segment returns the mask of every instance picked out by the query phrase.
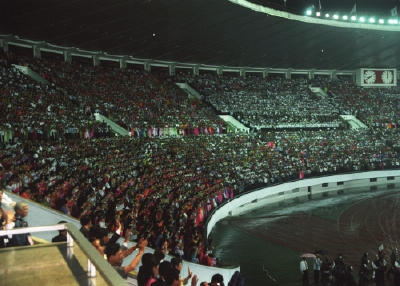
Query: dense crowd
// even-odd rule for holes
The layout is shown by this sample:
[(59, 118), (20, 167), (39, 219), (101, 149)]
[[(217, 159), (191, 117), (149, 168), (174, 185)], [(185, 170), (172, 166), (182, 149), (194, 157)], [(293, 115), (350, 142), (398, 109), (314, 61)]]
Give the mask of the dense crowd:
[(201, 94), (205, 96), (205, 100), (211, 104), (219, 111), (225, 113), (229, 113), (250, 127), (258, 129), (267, 128), (308, 127), (339, 127), (341, 122), (338, 116), (338, 108), (335, 102), (330, 98), (320, 98), (312, 93), (308, 87), (308, 81), (302, 78), (294, 80), (286, 80), (282, 78), (266, 79), (262, 79), (258, 77), (245, 77), (247, 78), (217, 76), (208, 74), (194, 77), (184, 74), (179, 74), (175, 77), (177, 81), (183, 81), (195, 87)]
[[(398, 111), (397, 89), (362, 89), (349, 82), (319, 78), (310, 83), (300, 79), (295, 80), (223, 77), (207, 75), (202, 76), (180, 75), (174, 78), (159, 73), (91, 67), (76, 63), (64, 63), (53, 60), (41, 60), (2, 53), (0, 57), (1, 76), (0, 81), (2, 147), (0, 151), (0, 180), (6, 189), (78, 218), (88, 214), (94, 224), (115, 228), (116, 220), (120, 221), (125, 231), (135, 237), (145, 237), (153, 248), (167, 248), (170, 253), (180, 258), (214, 266), (216, 262), (206, 247), (203, 238), (203, 225), (206, 217), (216, 206), (246, 190), (277, 184), (307, 177), (358, 171), (379, 170), (399, 167), (397, 115)], [(269, 126), (296, 126), (308, 122), (313, 126), (322, 127), (319, 131), (302, 130), (298, 131), (253, 132), (249, 134), (224, 134), (225, 125), (214, 112), (213, 108), (231, 114), (252, 127)], [(94, 120), (94, 112), (102, 113), (131, 131), (131, 137), (111, 137), (109, 127)], [(339, 113), (352, 113), (369, 126), (365, 129), (349, 130), (338, 128)], [(39, 85), (11, 66), (12, 62), (30, 66), (49, 81), (51, 85)], [(189, 97), (175, 86), (174, 80), (186, 81), (204, 95), (205, 101)], [(328, 98), (318, 99), (306, 89), (309, 84), (326, 88)]]
[[(223, 121), (213, 113), (211, 108), (195, 98), (189, 98), (185, 92), (180, 89), (166, 73), (162, 73), (113, 68), (107, 68), (99, 66), (95, 67), (73, 62), (71, 63), (47, 59), (40, 60), (28, 57), (22, 57), (17, 60), (19, 65), (27, 65), (69, 96), (79, 103), (80, 110), (101, 113), (130, 131), (138, 133), (142, 130), (151, 128), (155, 129), (176, 128), (183, 130), (189, 128), (210, 128), (214, 130), (224, 126)], [(168, 135), (168, 131), (164, 131), (162, 135)]]
[[(207, 101), (213, 105), (218, 111), (232, 115), (249, 126), (258, 129), (262, 128), (319, 127), (324, 128), (328, 127), (333, 128), (342, 126), (338, 114), (352, 114), (371, 128), (396, 128), (398, 124), (398, 116), (400, 114), (399, 101), (400, 88), (396, 87), (386, 88), (365, 88), (356, 86), (353, 81), (336, 79), (319, 76), (312, 80), (307, 80), (303, 78), (293, 79), (284, 79), (279, 77), (271, 78), (248, 77), (244, 78), (229, 76), (220, 76), (209, 74), (196, 76), (180, 73), (174, 77), (177, 81), (186, 82), (191, 85), (203, 95)], [(308, 87), (319, 87), (326, 92), (327, 97), (314, 95)]]

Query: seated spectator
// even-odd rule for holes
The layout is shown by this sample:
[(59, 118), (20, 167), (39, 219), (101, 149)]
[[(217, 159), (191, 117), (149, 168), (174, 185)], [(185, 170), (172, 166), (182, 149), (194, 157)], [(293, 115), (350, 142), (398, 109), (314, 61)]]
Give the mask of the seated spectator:
[[(67, 230), (65, 229), (61, 230), (59, 230), (59, 235), (56, 236), (52, 238), (52, 241), (53, 243), (58, 242), (67, 242)], [(64, 224), (68, 222), (65, 221), (62, 221), (58, 222), (58, 224)]]
[(121, 236), (117, 233), (114, 233), (110, 239), (110, 234), (108, 229), (106, 228), (101, 228), (99, 227), (96, 232), (96, 238), (101, 240), (102, 246), (103, 244), (106, 248), (109, 245), (114, 244), (117, 242), (120, 237)]
[[(28, 227), (28, 223), (23, 219), (28, 215), (28, 205), (25, 203), (21, 202), (17, 202), (14, 208), (15, 212), (15, 224), (14, 228), (17, 228)], [(22, 234), (16, 234), (11, 237), (7, 246), (24, 246), (33, 245), (32, 235), (31, 237), (30, 233), (24, 233)]]
[(178, 242), (174, 248), (172, 255), (174, 255), (179, 258), (182, 259), (183, 255), (184, 257), (184, 252), (183, 248), (184, 249), (183, 245), (179, 240)]
[(144, 250), (147, 245), (147, 240), (143, 240), (139, 247), (139, 252), (131, 262), (130, 264), (126, 266), (122, 266), (123, 260), (124, 259), (123, 252), (120, 247), (119, 243), (108, 244), (105, 250), (105, 253), (107, 257), (107, 260), (121, 276), (125, 279), (127, 279), (128, 275), (128, 273), (132, 271), (136, 268), (139, 263), (141, 258), (144, 253)]
[(203, 252), (203, 254), (200, 264), (207, 266), (212, 266), (212, 260), (208, 253), (207, 249), (205, 248)]
[(81, 228), (79, 229), (82, 234), (89, 240), (90, 238), (89, 234), (89, 230), (91, 226), (91, 219), (89, 215), (84, 215), (80, 218)]
[(105, 248), (102, 244), (100, 240), (101, 239), (94, 239), (92, 242), (92, 244), (101, 255), (105, 257), (106, 260), (108, 258), (106, 257), (104, 251), (105, 253)]

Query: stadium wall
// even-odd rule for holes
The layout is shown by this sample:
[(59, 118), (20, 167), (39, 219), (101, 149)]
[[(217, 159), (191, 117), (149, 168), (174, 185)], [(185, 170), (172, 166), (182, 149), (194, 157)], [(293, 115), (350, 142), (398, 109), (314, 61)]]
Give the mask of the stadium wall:
[(316, 198), (320, 198), (343, 194), (344, 192), (349, 193), (352, 189), (367, 188), (374, 190), (379, 191), (379, 186), (383, 185), (394, 188), (400, 186), (400, 170), (389, 170), (385, 171), (376, 171), (346, 174), (300, 180), (251, 191), (247, 193), (239, 195), (228, 201), (222, 204), (208, 217), (205, 233), (208, 239), (210, 233), (217, 222), (227, 217), (242, 214), (269, 204), (284, 202), (286, 200), (307, 200), (309, 196)]

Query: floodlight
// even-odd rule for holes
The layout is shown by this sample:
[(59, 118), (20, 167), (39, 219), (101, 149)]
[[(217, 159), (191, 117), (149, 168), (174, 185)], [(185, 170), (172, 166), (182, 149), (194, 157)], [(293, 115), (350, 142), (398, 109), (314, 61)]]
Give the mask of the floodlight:
[(356, 16), (351, 16), (351, 20), (354, 21), (357, 19)]
[(393, 24), (398, 24), (398, 20), (396, 19), (394, 19), (393, 22)]
[(320, 12), (316, 12), (316, 16), (318, 17), (322, 14)]
[(325, 14), (325, 17), (328, 18), (329, 18), (329, 14)]
[(365, 18), (364, 17), (360, 17), (359, 21), (360, 19), (360, 22), (365, 22)]
[(334, 15), (333, 17), (334, 19), (338, 19), (340, 17), (338, 15)]
[(348, 20), (348, 16), (346, 15), (344, 15), (343, 18), (343, 20)]
[(307, 10), (306, 13), (309, 17), (312, 13), (312, 11), (311, 10)]
[(370, 18), (369, 21), (370, 23), (374, 23), (375, 21), (375, 19), (374, 18)]
[(382, 24), (384, 24), (384, 20), (383, 19), (379, 19), (379, 23)]

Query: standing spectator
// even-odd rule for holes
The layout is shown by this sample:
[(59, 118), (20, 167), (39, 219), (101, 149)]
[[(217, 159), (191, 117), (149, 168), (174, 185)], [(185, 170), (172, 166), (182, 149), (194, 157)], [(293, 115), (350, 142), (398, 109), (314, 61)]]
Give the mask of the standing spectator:
[(107, 257), (107, 260), (120, 275), (125, 279), (127, 278), (129, 272), (133, 271), (139, 263), (143, 254), (144, 254), (145, 247), (147, 246), (147, 240), (143, 240), (139, 246), (139, 252), (131, 262), (129, 265), (125, 266), (121, 266), (124, 258), (123, 252), (120, 247), (121, 246), (117, 243), (109, 244), (105, 249), (105, 253)]
[(314, 259), (313, 257), (313, 261), (314, 277), (314, 283), (315, 285), (319, 285), (320, 268), (322, 264), (322, 262), (320, 258), (320, 254), (318, 253)]
[(145, 254), (142, 258), (142, 266), (140, 266), (138, 274), (138, 286), (149, 286), (154, 282), (156, 281), (156, 278), (159, 274), (158, 268), (159, 266), (159, 261), (155, 258), (154, 254)]
[(376, 286), (381, 286), (385, 285), (385, 278), (384, 274), (387, 269), (386, 262), (385, 258), (384, 260), (384, 255), (382, 252), (378, 252), (380, 253), (376, 256), (376, 261), (375, 259), (372, 263), (372, 265), (375, 271), (375, 276)]
[(348, 266), (347, 270), (345, 274), (345, 285), (348, 286), (356, 286), (356, 282), (355, 281), (353, 273), (352, 275), (352, 270), (353, 270), (352, 266)]
[(396, 286), (400, 286), (400, 264), (396, 261), (394, 265), (392, 265), (392, 267), (394, 275), (394, 285)]
[(302, 284), (303, 286), (307, 286), (309, 282), (308, 281), (308, 265), (306, 259), (306, 257), (303, 257), (302, 261), (300, 263), (300, 269), (302, 276)]
[(215, 286), (219, 285), (224, 286), (224, 279), (222, 275), (217, 273), (218, 274), (213, 275), (211, 279), (211, 282), (207, 284), (214, 286)]
[[(182, 260), (179, 258), (175, 257), (171, 259), (171, 263), (174, 268), (180, 272), (181, 272), (183, 267)], [(189, 266), (188, 269), (188, 276), (186, 278), (182, 279), (180, 278), (181, 283), (179, 284), (182, 286), (182, 285), (186, 285), (188, 282), (192, 277), (192, 271), (191, 273)]]
[[(67, 230), (65, 229), (61, 230), (59, 230), (59, 235), (56, 236), (52, 238), (52, 241), (53, 243), (58, 242), (66, 242), (67, 240)], [(62, 221), (58, 222), (58, 224), (64, 224), (68, 222), (65, 221)]]
[(337, 258), (335, 260), (334, 274), (335, 276), (335, 282), (337, 286), (342, 286), (344, 282), (345, 269), (345, 265), (344, 260), (342, 254), (339, 254)]
[[(14, 208), (15, 210), (15, 219), (16, 217), (14, 229), (15, 228), (17, 228), (28, 227), (28, 223), (23, 219), (28, 215), (28, 205), (25, 203), (21, 202), (17, 202)], [(17, 234), (12, 236), (10, 240), (8, 245), (11, 246), (23, 246), (32, 245), (34, 244), (31, 236), (30, 233), (24, 233), (22, 234)]]
[(173, 269), (173, 268), (170, 262), (168, 261), (164, 261), (159, 264), (159, 276), (156, 281), (151, 284), (151, 286), (168, 286), (166, 279), (168, 275)]

